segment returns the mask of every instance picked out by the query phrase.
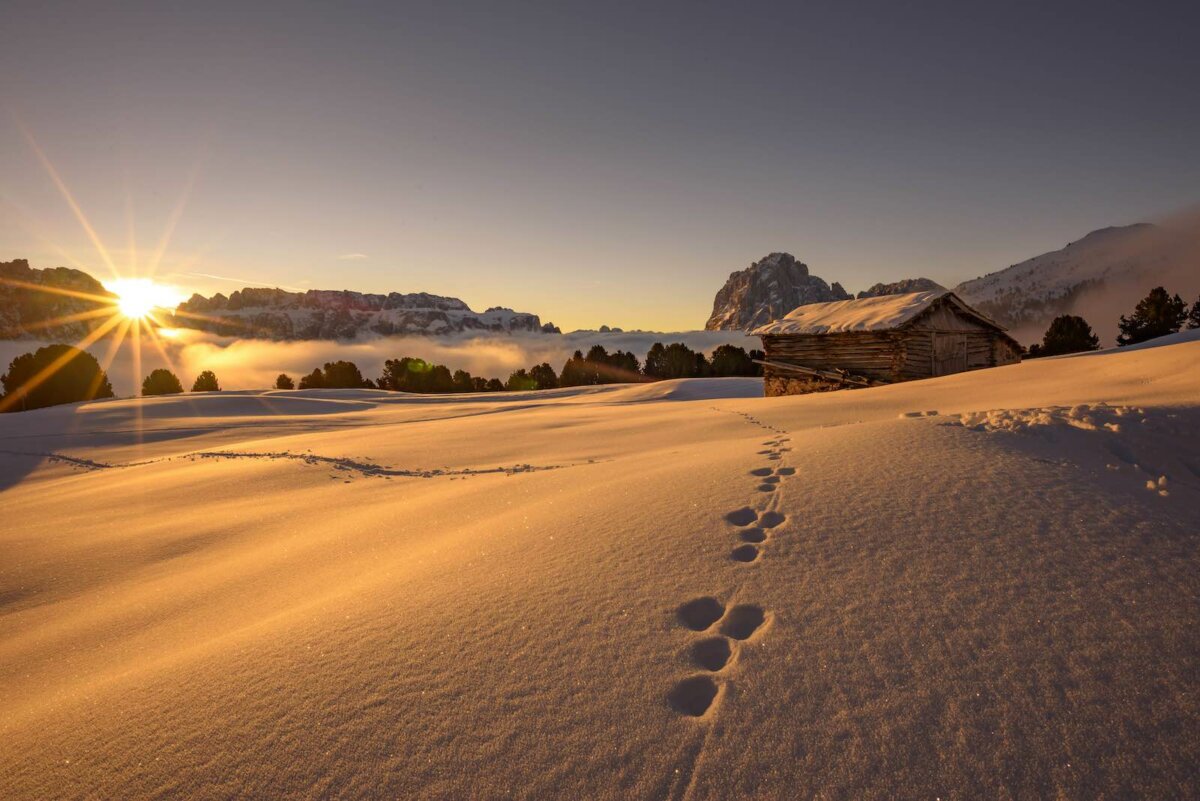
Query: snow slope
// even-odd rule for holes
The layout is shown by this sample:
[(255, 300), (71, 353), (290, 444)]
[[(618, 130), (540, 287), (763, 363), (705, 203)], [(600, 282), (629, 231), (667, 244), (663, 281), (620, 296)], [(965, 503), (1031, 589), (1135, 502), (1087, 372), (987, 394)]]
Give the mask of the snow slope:
[(765, 399), (756, 380), (726, 379), (523, 394), (426, 398), (370, 391), (249, 392), (101, 402), (0, 417), (0, 798), (178, 797), (531, 798), (1195, 797), (1199, 793), (1200, 559), (1200, 340), (1180, 335), (1166, 346), (1053, 359), (871, 390)]
[(1115, 341), (1119, 316), (1131, 313), (1137, 302), (1153, 287), (1162, 285), (1190, 303), (1200, 291), (1200, 217), (1194, 213), (1173, 218), (1158, 225), (1140, 224), (1099, 229), (1059, 250), (1045, 253), (993, 273), (961, 283), (953, 290), (965, 301), (1010, 329), (1010, 333), (1025, 345), (1040, 341), (1051, 320), (1061, 314), (1073, 314), (1085, 317), (1107, 345)]

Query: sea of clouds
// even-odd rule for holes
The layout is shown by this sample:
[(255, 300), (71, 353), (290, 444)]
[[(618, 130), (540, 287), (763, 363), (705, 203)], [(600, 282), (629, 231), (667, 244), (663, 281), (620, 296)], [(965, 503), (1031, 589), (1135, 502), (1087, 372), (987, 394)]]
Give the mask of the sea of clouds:
[[(506, 379), (512, 371), (547, 361), (557, 372), (576, 349), (585, 352), (596, 343), (610, 350), (632, 351), (641, 361), (653, 343), (682, 342), (706, 355), (719, 345), (729, 343), (749, 349), (761, 347), (760, 339), (736, 331), (644, 332), (613, 332), (579, 331), (562, 334), (476, 334), (445, 337), (402, 336), (345, 342), (319, 340), (275, 341), (222, 337), (190, 329), (173, 329), (170, 336), (161, 337), (162, 353), (143, 335), (140, 364), (126, 339), (107, 370), (117, 396), (134, 395), (143, 377), (153, 369), (166, 366), (176, 372), (187, 389), (202, 370), (214, 370), (224, 390), (271, 388), (280, 372), (296, 379), (329, 361), (344, 360), (355, 362), (367, 378), (380, 376), (384, 360), (412, 356), (490, 378)], [(0, 341), (0, 373), (14, 357), (47, 343), (24, 341)], [(103, 362), (109, 348), (109, 342), (101, 341), (87, 349)]]

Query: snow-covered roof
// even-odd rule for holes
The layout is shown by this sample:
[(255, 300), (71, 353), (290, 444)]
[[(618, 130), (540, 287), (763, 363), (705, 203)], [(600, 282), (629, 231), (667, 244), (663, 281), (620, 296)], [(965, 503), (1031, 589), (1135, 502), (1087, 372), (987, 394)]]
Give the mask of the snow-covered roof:
[(944, 297), (949, 296), (956, 307), (987, 324), (1002, 330), (997, 324), (965, 304), (948, 290), (943, 289), (899, 295), (890, 295), (804, 305), (795, 309), (782, 318), (753, 330), (752, 335), (807, 334), (820, 334), (865, 331), (886, 331), (903, 327)]

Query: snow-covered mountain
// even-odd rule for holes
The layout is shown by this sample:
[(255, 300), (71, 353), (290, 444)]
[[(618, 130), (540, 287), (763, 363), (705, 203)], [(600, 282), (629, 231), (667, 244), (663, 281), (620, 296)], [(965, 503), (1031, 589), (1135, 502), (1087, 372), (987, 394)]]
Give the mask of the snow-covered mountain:
[(859, 291), (856, 297), (860, 299), (874, 297), (907, 294), (919, 292), (940, 291), (946, 288), (931, 279), (919, 277), (904, 279), (889, 283), (877, 283), (865, 290)]
[(837, 283), (829, 284), (819, 277), (810, 274), (807, 265), (798, 261), (789, 253), (775, 252), (742, 270), (732, 273), (715, 298), (712, 314), (705, 326), (706, 330), (749, 330), (782, 317), (796, 307), (805, 304), (848, 299), (852, 297)]
[(1121, 313), (1128, 314), (1149, 289), (1161, 285), (1191, 301), (1200, 290), (1200, 271), (1195, 226), (1138, 224), (1098, 229), (1059, 250), (1045, 253), (1007, 268), (960, 284), (954, 291), (967, 302), (1009, 328), (1018, 339), (1027, 343), (1037, 341), (1055, 316), (1068, 313), (1082, 315), (1105, 341), (1111, 342)]
[[(31, 268), (24, 258), (0, 263), (0, 339), (41, 340), (74, 342), (84, 338), (106, 318), (100, 315), (80, 319), (82, 315), (114, 305), (115, 297), (90, 275), (79, 270), (61, 267), (44, 269)], [(98, 299), (83, 298), (80, 294), (93, 296)]]
[(208, 299), (196, 294), (178, 307), (173, 324), (230, 336), (281, 340), (320, 339), (350, 340), (364, 337), (409, 334), (439, 335), (469, 331), (504, 333), (527, 332), (558, 333), (559, 329), (551, 323), (543, 324), (537, 315), (499, 307), (476, 313), (460, 299), (423, 293), (370, 294), (350, 291), (312, 290), (302, 293), (278, 289), (244, 288), (227, 297), (219, 293)]

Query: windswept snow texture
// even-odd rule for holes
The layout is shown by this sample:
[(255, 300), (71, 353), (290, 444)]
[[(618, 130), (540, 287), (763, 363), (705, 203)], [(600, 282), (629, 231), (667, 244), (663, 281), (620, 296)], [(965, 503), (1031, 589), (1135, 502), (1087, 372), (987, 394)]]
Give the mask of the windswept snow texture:
[(220, 393), (98, 402), (0, 417), (0, 798), (1130, 798), (1200, 798), (1200, 455), (1200, 341), (1189, 334), (1146, 348), (1059, 358), (866, 390), (764, 399), (755, 379), (719, 379), (481, 396), (426, 397), (366, 390)]

